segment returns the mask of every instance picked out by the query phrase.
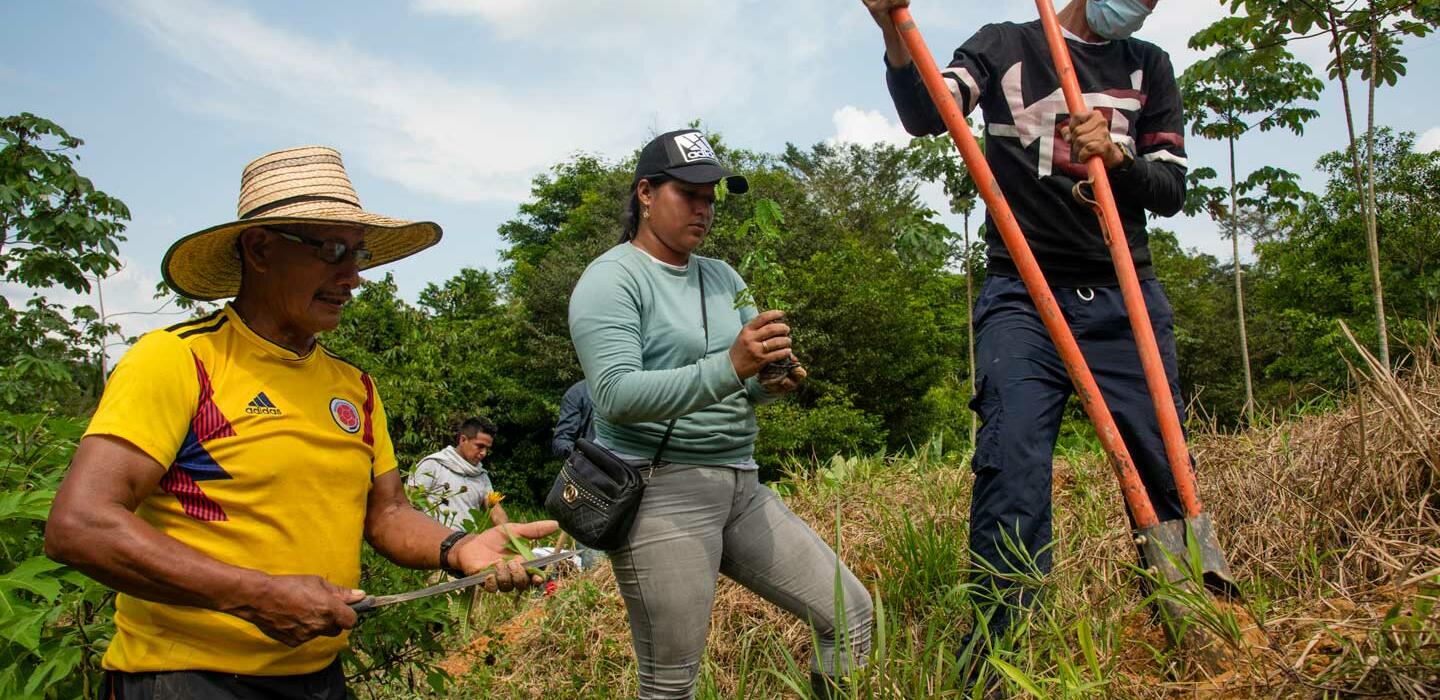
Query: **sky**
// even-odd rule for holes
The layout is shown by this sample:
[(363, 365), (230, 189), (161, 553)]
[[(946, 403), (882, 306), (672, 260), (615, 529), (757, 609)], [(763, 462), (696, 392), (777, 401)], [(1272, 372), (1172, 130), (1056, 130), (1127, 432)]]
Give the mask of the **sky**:
[[(495, 230), (526, 200), (532, 177), (578, 152), (622, 160), (654, 135), (698, 119), (734, 146), (774, 152), (790, 143), (906, 141), (885, 88), (880, 33), (858, 0), (409, 0), (299, 3), (274, 0), (0, 0), (0, 113), (32, 112), (53, 120), (84, 141), (78, 168), (101, 189), (127, 203), (133, 215), (121, 248), (124, 269), (104, 282), (105, 305), (127, 336), (173, 322), (173, 311), (152, 298), (164, 249), (185, 234), (233, 219), (242, 166), (262, 153), (308, 143), (337, 147), (366, 209), (394, 217), (438, 221), (446, 233), (437, 247), (388, 267), (406, 298), (466, 267), (496, 269), (502, 244)], [(1345, 142), (1338, 85), (1329, 84), (1317, 105), (1322, 114), (1301, 139), (1281, 132), (1247, 137), (1237, 155), (1241, 174), (1268, 164), (1296, 170), (1311, 189), (1324, 184), (1312, 167), (1317, 157)], [(1424, 76), (1440, 75), (1440, 36), (1408, 41), (1409, 75), (1377, 95), (1377, 123), (1416, 132), (1426, 149), (1440, 148), (1440, 93), (1423, 87)], [(1036, 6), (1025, 0), (974, 2), (915, 0), (913, 15), (940, 60), (985, 22), (1033, 20)], [(1223, 15), (1218, 0), (1166, 0), (1137, 35), (1167, 49), (1180, 72), (1198, 57), (1186, 47), (1187, 36)], [(1183, 245), (1229, 259), (1229, 246), (1208, 220), (1179, 218), (1157, 222), (1179, 233)], [(1223, 145), (1190, 137), (1190, 166), (1224, 169)], [(1319, 39), (1295, 44), (1295, 53), (1323, 74), (1327, 48)], [(31, 292), (0, 283), (0, 291), (16, 302)], [(923, 191), (938, 211), (945, 208), (937, 186)], [(64, 290), (47, 296), (65, 303), (82, 300)]]

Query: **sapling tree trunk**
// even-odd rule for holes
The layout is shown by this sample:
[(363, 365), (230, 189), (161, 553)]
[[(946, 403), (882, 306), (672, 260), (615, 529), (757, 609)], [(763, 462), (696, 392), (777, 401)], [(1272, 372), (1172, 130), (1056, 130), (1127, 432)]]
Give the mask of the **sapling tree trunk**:
[[(967, 323), (967, 339), (969, 363), (969, 383), (973, 393), (976, 389), (975, 347), (973, 309), (973, 268), (969, 257), (970, 243), (970, 211), (966, 210), (963, 215), (963, 227), (964, 245), (962, 257), (965, 266)], [(978, 418), (974, 411), (970, 411), (970, 425), (969, 436), (972, 450), (975, 444), (978, 428)]]
[(1254, 425), (1254, 401), (1252, 373), (1248, 348), (1248, 337), (1245, 318), (1242, 267), (1240, 258), (1239, 231), (1240, 226), (1238, 212), (1236, 175), (1235, 174), (1235, 140), (1233, 136), (1228, 139), (1229, 150), (1230, 190), (1230, 208), (1226, 218), (1232, 242), (1233, 268), (1238, 329), (1239, 334), (1245, 392), (1244, 412), (1247, 424)]
[(1388, 345), (1388, 332), (1384, 304), (1384, 296), (1379, 262), (1378, 231), (1374, 183), (1375, 176), (1374, 169), (1374, 115), (1376, 83), (1378, 79), (1378, 20), (1375, 16), (1375, 9), (1373, 0), (1371, 4), (1370, 47), (1370, 69), (1368, 85), (1367, 114), (1365, 212), (1367, 244), (1374, 295), (1380, 365), (1388, 372), (1391, 367)]
[[(1369, 190), (1360, 164), (1359, 145), (1354, 124), (1354, 118), (1348, 86), (1349, 64), (1345, 57), (1340, 31), (1340, 23), (1332, 6), (1326, 10), (1331, 38), (1330, 46), (1335, 58), (1336, 72), (1341, 89), (1353, 175), (1357, 191)], [(1386, 325), (1384, 315), (1383, 288), (1379, 274), (1378, 241), (1375, 232), (1371, 198), (1362, 196), (1362, 214), (1366, 223), (1367, 246), (1371, 270), (1379, 340), (1379, 355), (1383, 366), (1390, 367)], [(1370, 83), (1372, 115), (1373, 121), (1373, 94), (1375, 77), (1374, 68), (1377, 61), (1372, 26), (1372, 70)]]

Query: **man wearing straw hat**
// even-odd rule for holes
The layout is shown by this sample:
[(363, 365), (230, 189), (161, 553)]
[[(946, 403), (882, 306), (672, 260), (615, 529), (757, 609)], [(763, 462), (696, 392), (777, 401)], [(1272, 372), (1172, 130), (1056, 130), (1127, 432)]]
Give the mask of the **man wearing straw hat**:
[[(979, 108), (986, 124), (986, 158), (1080, 346), (1162, 522), (1184, 517), (1107, 245), (1092, 209), (1071, 196), (1075, 183), (1086, 180), (1085, 161), (1098, 154), (1105, 163), (1178, 413), (1183, 416), (1176, 362), (1173, 313), (1153, 269), (1146, 225), (1147, 215), (1174, 216), (1184, 204), (1187, 167), (1182, 106), (1170, 58), (1157, 46), (1130, 36), (1140, 28), (1159, 0), (1069, 0), (1057, 15), (1090, 113), (1069, 115), (1040, 22), (987, 24), (957, 49), (942, 74), (963, 114)], [(974, 308), (977, 384), (973, 406), (982, 419), (972, 464), (975, 475), (969, 541), (975, 565), (999, 575), (980, 576), (980, 587), (995, 584), (1009, 604), (1025, 598), (1013, 583), (1050, 570), (1052, 454), (1072, 385), (993, 221), (987, 223), (987, 278)], [(947, 130), (889, 13), (910, 0), (863, 0), (885, 37), (886, 81), (902, 124), (912, 135), (939, 134)], [(991, 607), (990, 636), (1008, 631), (1013, 604)], [(972, 630), (973, 650), (983, 648), (986, 635)]]
[[(347, 695), (337, 655), (358, 618), (347, 604), (357, 601), (361, 537), (398, 565), (472, 573), (500, 560), (505, 536), (497, 531), (465, 536), (412, 509), (405, 497), (381, 400), (371, 376), (316, 343), (316, 334), (334, 328), (364, 269), (403, 258), (437, 243), (442, 233), (436, 224), (387, 218), (362, 210), (336, 150), (310, 146), (264, 155), (243, 169), (238, 220), (191, 234), (172, 246), (163, 260), (164, 280), (179, 293), (197, 300), (235, 299), (216, 313), (144, 335), (118, 364), (56, 497), (46, 531), (46, 553), (117, 589), (116, 632), (103, 660), (108, 698), (343, 698)], [(533, 583), (516, 562), (508, 562), (485, 585), (491, 590), (521, 589)], [(555, 531), (553, 521), (511, 525), (512, 531), (533, 538)]]

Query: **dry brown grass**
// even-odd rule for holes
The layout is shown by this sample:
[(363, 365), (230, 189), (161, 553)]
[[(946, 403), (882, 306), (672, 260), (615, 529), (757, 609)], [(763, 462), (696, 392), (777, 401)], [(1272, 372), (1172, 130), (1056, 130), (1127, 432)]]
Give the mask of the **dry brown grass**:
[[(1008, 658), (1056, 697), (1440, 697), (1440, 616), (1431, 610), (1440, 587), (1440, 504), (1436, 504), (1440, 457), (1440, 342), (1413, 354), (1412, 365), (1395, 377), (1367, 363), (1357, 367), (1358, 388), (1339, 412), (1301, 418), (1238, 435), (1201, 434), (1193, 441), (1204, 499), (1246, 593), (1245, 606), (1262, 621), (1271, 642), (1244, 667), (1218, 678), (1187, 678), (1182, 658), (1165, 650), (1163, 636), (1144, 605), (1126, 527), (1108, 468), (1092, 454), (1070, 455), (1056, 464), (1056, 568), (1047, 580), (1047, 611), (1033, 618), (1029, 638)], [(962, 551), (971, 476), (961, 460), (921, 457), (854, 461), (791, 481), (787, 502), (828, 540), (834, 540), (838, 509), (844, 560), (875, 591), (904, 591), (897, 525), (903, 516)], [(622, 604), (607, 567), (567, 582), (559, 596), (529, 602), (524, 624), (487, 632), (492, 665), (478, 664), (462, 679), (462, 693), (519, 698), (626, 697), (634, 694), (634, 669)], [(716, 601), (701, 697), (787, 697), (775, 674), (808, 654), (809, 629), (736, 585), (723, 581)], [(937, 647), (925, 634), (941, 629), (951, 641), (964, 629), (964, 596), (942, 589), (884, 600), (890, 618), (888, 672), (868, 681), (871, 694), (886, 697), (963, 697), (932, 669)], [(1102, 668), (1078, 676), (1094, 686), (1083, 690), (1066, 675), (1066, 665), (1082, 665), (1076, 636), (1088, 628)]]
[[(1440, 343), (1433, 343), (1412, 353), (1410, 367), (1397, 375), (1384, 370), (1364, 350), (1355, 372), (1358, 388), (1342, 410), (1236, 436), (1208, 436), (1195, 443), (1199, 463), (1210, 466), (1200, 484), (1239, 575), (1249, 581), (1264, 581), (1278, 611), (1267, 623), (1289, 668), (1307, 676), (1294, 679), (1299, 685), (1358, 693), (1373, 692), (1405, 697), (1430, 697), (1440, 694), (1439, 670), (1412, 662), (1440, 663), (1438, 619), (1425, 608), (1433, 603), (1440, 574), (1440, 503), (1436, 502), (1440, 460)], [(1424, 616), (1414, 627), (1397, 618)]]

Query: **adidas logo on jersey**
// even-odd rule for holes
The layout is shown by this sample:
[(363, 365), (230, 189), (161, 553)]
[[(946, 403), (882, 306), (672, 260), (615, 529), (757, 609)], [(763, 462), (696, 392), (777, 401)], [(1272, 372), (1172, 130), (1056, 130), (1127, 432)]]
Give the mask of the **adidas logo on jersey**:
[(281, 411), (262, 391), (246, 406), (245, 413), (255, 415), (281, 415)]

